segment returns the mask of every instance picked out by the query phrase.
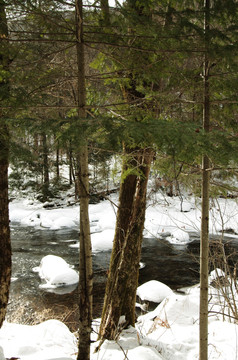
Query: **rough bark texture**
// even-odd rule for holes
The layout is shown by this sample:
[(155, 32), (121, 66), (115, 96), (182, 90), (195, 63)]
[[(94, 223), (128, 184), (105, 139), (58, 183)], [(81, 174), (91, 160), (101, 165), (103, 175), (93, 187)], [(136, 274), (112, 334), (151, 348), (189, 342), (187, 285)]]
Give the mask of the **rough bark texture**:
[[(83, 145), (80, 146), (79, 151), (79, 172), (78, 177), (80, 205), (80, 250), (79, 259), (80, 263), (79, 290), (79, 343), (77, 360), (90, 360), (90, 340), (92, 316), (92, 300), (93, 282), (92, 261), (91, 244), (89, 218), (88, 210), (89, 198), (89, 182), (88, 159), (87, 141), (85, 140)], [(76, 0), (75, 4), (76, 8), (76, 24), (77, 54), (78, 76), (78, 114), (79, 118), (84, 119), (86, 118), (86, 112), (85, 108), (86, 98), (85, 73), (84, 56), (83, 31), (83, 25), (82, 0)]]
[(8, 138), (8, 134), (7, 127), (2, 124), (3, 122), (2, 118), (0, 118), (0, 181), (0, 328), (5, 318), (9, 294), (10, 283), (11, 275), (11, 255), (10, 232), (9, 225), (8, 202)]
[[(11, 274), (11, 254), (10, 233), (9, 224), (8, 201), (8, 164), (9, 142), (9, 135), (7, 126), (4, 118), (4, 114), (0, 110), (0, 328), (5, 318), (8, 300)], [(0, 35), (4, 37), (8, 36), (6, 17), (5, 13), (4, 2), (0, 0)], [(3, 80), (0, 84), (0, 89), (1, 99), (5, 100), (8, 95), (8, 86), (7, 82)], [(8, 71), (8, 57), (4, 50), (0, 55), (0, 64), (4, 70)]]
[[(210, 176), (209, 167), (209, 158), (205, 155), (203, 156), (202, 171), (202, 205), (201, 228), (200, 251), (200, 315), (199, 360), (208, 360), (208, 269), (209, 247), (209, 180)], [(210, 116), (210, 107), (209, 84), (209, 62), (207, 52), (209, 48), (209, 37), (208, 33), (209, 29), (209, 22), (210, 0), (204, 0), (205, 15), (204, 20), (205, 46), (204, 71), (203, 70), (204, 82), (204, 93), (203, 116), (203, 127), (206, 132), (209, 132)]]
[(139, 265), (141, 250), (142, 236), (144, 224), (146, 199), (147, 184), (151, 162), (153, 158), (153, 151), (150, 149), (137, 149), (127, 154), (127, 161), (124, 165), (124, 173), (129, 168), (136, 169), (136, 173), (129, 175), (123, 180), (120, 190), (119, 206), (117, 214), (117, 219), (116, 228), (108, 278), (105, 295), (100, 332), (100, 337), (102, 341), (105, 339), (115, 339), (117, 335), (120, 316), (125, 315), (127, 325), (134, 325), (135, 321), (135, 310), (136, 290), (138, 285)]

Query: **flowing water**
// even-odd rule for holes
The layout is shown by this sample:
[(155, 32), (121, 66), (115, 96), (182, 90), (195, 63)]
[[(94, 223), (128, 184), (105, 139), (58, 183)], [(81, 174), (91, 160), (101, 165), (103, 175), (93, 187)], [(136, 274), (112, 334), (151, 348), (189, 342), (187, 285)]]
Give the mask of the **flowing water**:
[[(49, 311), (50, 315), (57, 317), (65, 321), (72, 330), (75, 330), (77, 319), (77, 305), (78, 290), (75, 286), (59, 288), (53, 292), (39, 287), (41, 283), (38, 273), (34, 273), (32, 269), (40, 264), (42, 257), (49, 254), (60, 256), (77, 269), (79, 264), (78, 249), (68, 245), (78, 243), (78, 231), (69, 229), (55, 231), (49, 230), (41, 230), (29, 227), (22, 227), (13, 224), (11, 228), (13, 263), (12, 277), (16, 279), (11, 283), (10, 300), (8, 308), (8, 319), (17, 321), (36, 322), (44, 319), (45, 312)], [(166, 284), (175, 290), (183, 287), (192, 285), (197, 283), (199, 279), (199, 239), (196, 234), (192, 234), (193, 242), (183, 246), (170, 244), (166, 239), (144, 239), (143, 243), (141, 260), (144, 265), (140, 270), (140, 274), (139, 283), (141, 284), (152, 279), (160, 281)], [(110, 251), (93, 253), (94, 283), (94, 317), (100, 316), (103, 300), (106, 279), (110, 258)], [(238, 253), (238, 243), (237, 239), (229, 238), (229, 248), (235, 249)], [(38, 319), (36, 316), (37, 311), (43, 318)]]

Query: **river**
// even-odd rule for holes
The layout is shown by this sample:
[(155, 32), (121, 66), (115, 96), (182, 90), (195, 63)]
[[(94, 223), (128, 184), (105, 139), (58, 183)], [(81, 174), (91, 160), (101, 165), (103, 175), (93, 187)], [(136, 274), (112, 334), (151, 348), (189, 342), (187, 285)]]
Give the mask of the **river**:
[[(39, 266), (42, 257), (49, 254), (60, 256), (77, 269), (79, 264), (78, 250), (69, 246), (78, 242), (78, 231), (69, 229), (55, 231), (37, 229), (30, 227), (22, 227), (16, 224), (11, 224), (12, 250), (12, 276), (14, 280), (11, 285), (7, 319), (10, 321), (32, 323), (36, 323), (50, 317), (58, 318), (66, 323), (73, 332), (77, 327), (77, 302), (78, 294), (77, 287), (60, 288), (56, 291), (52, 292), (40, 288), (41, 281), (37, 273), (32, 272), (32, 268)], [(199, 239), (197, 234), (191, 234), (194, 241), (184, 246), (173, 245), (164, 239), (157, 239), (145, 238), (143, 242), (141, 262), (145, 265), (140, 270), (139, 284), (153, 279), (160, 281), (176, 290), (182, 287), (194, 285), (199, 281)], [(94, 285), (94, 317), (100, 317), (102, 307), (106, 277), (110, 259), (110, 251), (93, 253)], [(228, 238), (225, 241), (229, 242), (229, 247), (238, 251), (238, 239)]]

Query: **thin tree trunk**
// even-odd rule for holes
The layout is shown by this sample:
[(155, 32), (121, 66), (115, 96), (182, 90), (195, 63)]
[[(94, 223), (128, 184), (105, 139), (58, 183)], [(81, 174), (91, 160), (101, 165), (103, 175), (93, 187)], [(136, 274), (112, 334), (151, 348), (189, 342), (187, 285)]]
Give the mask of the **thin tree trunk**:
[[(9, 221), (8, 198), (8, 167), (9, 145), (9, 132), (5, 121), (3, 112), (0, 110), (0, 329), (5, 318), (8, 301), (11, 275), (11, 251), (10, 234)], [(4, 39), (4, 37), (8, 38), (8, 32), (6, 16), (5, 12), (4, 1), (0, 0), (0, 34)], [(2, 66), (5, 71), (9, 71), (8, 58), (7, 53), (4, 53), (4, 45), (3, 50), (0, 54), (0, 66)], [(2, 80), (0, 83), (1, 92), (4, 96), (5, 100), (8, 96), (9, 90), (7, 81)]]
[(43, 165), (43, 185), (42, 187), (43, 201), (47, 200), (47, 199), (49, 195), (49, 173), (48, 154), (48, 150), (47, 141), (47, 137), (45, 132), (44, 131), (41, 135), (42, 141), (42, 147)]
[(55, 179), (57, 184), (59, 183), (60, 179), (60, 175), (59, 160), (59, 144), (57, 139), (56, 138), (55, 136), (56, 148), (56, 161), (55, 165), (56, 175), (56, 179)]
[[(89, 198), (89, 181), (88, 158), (88, 148), (86, 138), (79, 150), (79, 174), (78, 178), (79, 184), (80, 212), (80, 249), (79, 260), (80, 264), (79, 291), (79, 338), (78, 355), (77, 360), (90, 360), (90, 342), (92, 315), (92, 305), (93, 301), (92, 297), (93, 285), (92, 257), (89, 218), (88, 210)], [(82, 0), (76, 0), (75, 4), (76, 8), (76, 28), (78, 79), (78, 114), (79, 118), (84, 119), (86, 118), (86, 111), (85, 107), (86, 101), (85, 71), (84, 56), (83, 31), (83, 21)]]
[[(199, 358), (201, 360), (208, 360), (208, 269), (209, 247), (209, 184), (210, 180), (209, 163), (209, 158), (204, 154), (202, 165), (202, 205), (201, 228), (200, 251), (200, 325)], [(203, 77), (204, 75), (204, 94), (203, 117), (203, 127), (206, 132), (209, 132), (210, 118), (210, 106), (209, 83), (209, 62), (207, 53), (209, 46), (209, 22), (210, 0), (204, 0), (204, 8), (205, 12), (204, 19), (205, 52)]]
[(69, 167), (69, 184), (72, 185), (75, 180), (74, 170), (73, 161), (73, 154), (71, 141), (69, 141), (68, 153)]

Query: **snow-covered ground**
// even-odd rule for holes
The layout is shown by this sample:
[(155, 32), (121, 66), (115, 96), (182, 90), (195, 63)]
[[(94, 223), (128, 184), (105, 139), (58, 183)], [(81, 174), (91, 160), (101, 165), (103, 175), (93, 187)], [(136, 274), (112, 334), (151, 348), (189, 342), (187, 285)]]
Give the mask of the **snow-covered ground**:
[[(98, 342), (92, 343), (92, 360), (133, 360), (182, 359), (198, 359), (199, 317), (199, 286), (185, 289), (184, 294), (175, 293), (164, 284), (152, 281), (137, 289), (142, 300), (162, 301), (155, 310), (139, 317), (135, 328), (130, 328), (122, 331), (116, 342), (105, 341), (98, 353), (93, 353)], [(77, 342), (75, 337), (64, 324), (56, 320), (50, 320), (41, 324), (32, 326), (5, 323), (0, 331), (0, 360), (14, 357), (23, 360), (63, 360), (76, 359)], [(182, 247), (191, 240), (190, 232), (199, 231), (200, 225), (200, 218), (199, 201), (189, 197), (183, 200), (183, 212), (181, 212), (181, 201), (177, 198), (169, 198), (159, 193), (153, 195), (148, 204), (144, 232), (145, 236), (165, 237), (170, 243)], [(79, 209), (77, 205), (60, 208), (45, 208), (40, 202), (25, 200), (14, 200), (10, 205), (10, 218), (12, 222), (17, 222), (24, 226), (31, 226), (54, 230), (78, 226)], [(210, 287), (210, 307), (212, 311), (209, 320), (209, 359), (232, 360), (238, 359), (238, 325), (221, 314), (228, 311), (220, 302), (221, 294), (214, 288)], [(90, 205), (90, 221), (92, 236), (92, 248), (94, 252), (112, 248), (112, 244), (116, 218), (116, 211), (117, 195), (113, 194), (111, 198), (112, 202), (106, 200), (98, 204)], [(219, 203), (215, 203), (211, 208), (210, 221), (210, 233), (219, 234), (221, 230), (233, 230), (233, 237), (238, 237), (238, 206), (235, 200), (219, 199)], [(77, 281), (77, 273), (65, 262), (63, 268), (67, 276), (62, 275), (62, 267), (57, 265), (64, 260), (46, 257), (37, 270), (42, 277), (53, 286), (61, 285), (70, 281)], [(95, 341), (97, 329), (100, 319), (94, 321), (95, 332), (92, 336)], [(217, 274), (222, 275), (220, 271), (211, 274), (211, 282)], [(61, 273), (58, 279), (57, 268)]]

